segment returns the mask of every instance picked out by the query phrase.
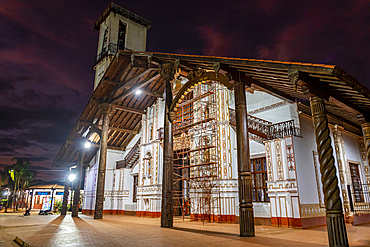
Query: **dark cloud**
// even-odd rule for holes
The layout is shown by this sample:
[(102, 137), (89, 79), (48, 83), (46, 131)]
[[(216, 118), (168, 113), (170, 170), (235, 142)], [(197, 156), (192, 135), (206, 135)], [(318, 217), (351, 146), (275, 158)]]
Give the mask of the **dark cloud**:
[(21, 82), (33, 80), (36, 78), (29, 76), (18, 76), (17, 78), (16, 76), (16, 81), (21, 81)]
[(5, 94), (12, 90), (14, 90), (14, 87), (13, 87), (11, 79), (7, 78), (0, 77), (0, 94)]

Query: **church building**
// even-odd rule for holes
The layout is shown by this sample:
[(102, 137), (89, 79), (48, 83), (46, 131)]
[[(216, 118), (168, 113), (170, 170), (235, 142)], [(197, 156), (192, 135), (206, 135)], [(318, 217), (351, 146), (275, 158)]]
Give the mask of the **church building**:
[[(94, 91), (55, 159), (52, 165), (65, 167), (76, 166), (85, 170), (83, 206), (82, 212), (100, 220), (104, 214), (118, 214), (142, 217), (161, 217), (162, 226), (171, 228), (173, 217), (181, 217), (185, 220), (241, 224), (241, 236), (254, 236), (254, 225), (271, 225), (279, 227), (305, 228), (327, 224), (330, 240), (330, 232), (339, 232), (342, 237), (347, 234), (344, 222), (358, 224), (370, 221), (370, 202), (368, 186), (370, 182), (369, 160), (370, 156), (370, 91), (338, 66), (321, 64), (150, 52), (146, 51), (147, 32), (152, 23), (144, 18), (112, 2), (95, 23), (95, 28), (99, 33), (97, 57), (93, 66), (95, 71)], [(81, 146), (86, 140), (92, 144), (87, 151)]]

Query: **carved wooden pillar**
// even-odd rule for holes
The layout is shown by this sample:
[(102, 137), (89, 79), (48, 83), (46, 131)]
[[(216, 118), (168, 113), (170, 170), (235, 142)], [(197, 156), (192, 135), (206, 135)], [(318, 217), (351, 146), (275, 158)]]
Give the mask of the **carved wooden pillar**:
[(69, 192), (69, 177), (68, 179), (69, 173), (69, 169), (67, 168), (66, 170), (65, 181), (63, 197), (62, 202), (61, 215), (66, 215), (67, 209), (68, 200)]
[(317, 149), (319, 156), (320, 168), (324, 194), (326, 213), (328, 237), (330, 246), (348, 246), (348, 242), (344, 217), (338, 184), (338, 180), (334, 163), (333, 150), (331, 145), (331, 141), (325, 107), (323, 99), (317, 96), (310, 97), (311, 110), (313, 118), (317, 145)]
[(363, 122), (361, 126), (362, 126), (362, 128), (364, 144), (365, 151), (368, 162), (368, 165), (364, 165), (365, 174), (367, 183), (369, 183), (370, 179), (370, 173), (369, 169), (370, 161), (370, 123), (368, 122)]
[(98, 175), (96, 195), (94, 218), (95, 219), (102, 219), (103, 217), (104, 190), (105, 184), (106, 159), (107, 153), (107, 145), (109, 125), (109, 116), (114, 110), (113, 106), (108, 103), (100, 103), (100, 108), (102, 115), (103, 120), (101, 136), (100, 141), (100, 153), (99, 162)]
[(172, 103), (172, 88), (171, 81), (174, 77), (175, 71), (173, 64), (167, 63), (168, 64), (163, 64), (160, 72), (161, 76), (165, 81), (165, 105), (164, 128), (163, 151), (163, 168), (162, 191), (161, 220), (161, 227), (173, 227), (173, 189), (172, 191), (173, 183), (173, 132), (172, 119), (170, 119), (170, 114), (169, 109)]
[(366, 155), (369, 161), (370, 161), (370, 124), (369, 122), (365, 122), (361, 124), (363, 135), (365, 147)]
[(239, 201), (240, 223), (240, 236), (245, 237), (251, 237), (255, 236), (254, 221), (252, 198), (252, 188), (251, 167), (250, 158), (249, 143), (247, 123), (247, 111), (245, 91), (245, 85), (241, 82), (237, 82), (234, 89), (235, 95), (236, 121), (237, 149), (238, 175)]
[(81, 148), (78, 152), (78, 162), (76, 172), (76, 177), (77, 179), (75, 188), (74, 193), (73, 204), (72, 213), (72, 217), (78, 217), (79, 208), (80, 190), (81, 189), (82, 173), (84, 157), (84, 148)]

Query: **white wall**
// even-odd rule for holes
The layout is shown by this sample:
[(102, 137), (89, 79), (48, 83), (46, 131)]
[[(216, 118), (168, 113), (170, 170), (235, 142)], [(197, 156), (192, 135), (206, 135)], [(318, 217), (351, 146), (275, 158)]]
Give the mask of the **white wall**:
[(301, 116), (300, 120), (301, 126), (301, 134), (303, 138), (299, 137), (294, 137), (293, 140), (295, 153), (297, 178), (300, 201), (301, 204), (314, 204), (319, 203), (316, 181), (315, 174), (313, 156), (313, 151), (317, 150), (312, 120), (306, 117)]
[(360, 163), (362, 158), (361, 157), (360, 149), (358, 141), (358, 138), (355, 137), (346, 133), (343, 133), (342, 135), (344, 142), (346, 158), (347, 158), (347, 161), (351, 161), (356, 163)]

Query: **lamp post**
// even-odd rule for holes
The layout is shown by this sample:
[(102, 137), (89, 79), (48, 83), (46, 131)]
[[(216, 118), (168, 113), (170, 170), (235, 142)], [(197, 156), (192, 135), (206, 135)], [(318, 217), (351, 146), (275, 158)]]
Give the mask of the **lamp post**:
[(76, 178), (76, 174), (74, 173), (70, 173), (68, 177), (68, 179), (70, 182), (71, 183), (72, 183), (70, 202), (70, 207), (68, 211), (72, 211), (72, 205), (73, 193), (72, 195), (73, 191), (73, 182)]
[(5, 194), (7, 197), (7, 199), (5, 207), (5, 211), (6, 213), (9, 205), (9, 198), (10, 190), (9, 188), (7, 192), (5, 192)]

